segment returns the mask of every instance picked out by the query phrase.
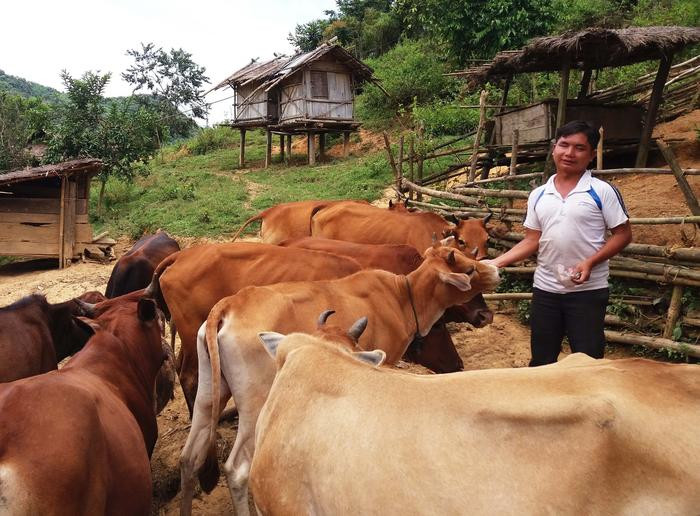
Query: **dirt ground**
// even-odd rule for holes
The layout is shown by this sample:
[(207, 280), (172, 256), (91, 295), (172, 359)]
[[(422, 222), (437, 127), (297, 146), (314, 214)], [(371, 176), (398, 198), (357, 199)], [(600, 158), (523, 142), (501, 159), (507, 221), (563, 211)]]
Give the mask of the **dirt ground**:
[[(450, 331), (467, 370), (503, 367), (525, 367), (529, 359), (529, 329), (520, 323), (509, 305), (492, 304), (495, 315), (493, 324), (478, 330), (466, 324), (450, 324)], [(28, 294), (43, 293), (50, 302), (61, 302), (89, 290), (104, 291), (113, 265), (90, 263), (79, 263), (63, 270), (55, 270), (55, 264), (35, 262), (30, 266), (23, 264), (14, 264), (0, 268), (0, 306), (5, 306)], [(178, 513), (179, 495), (179, 456), (189, 430), (189, 415), (181, 392), (178, 386), (175, 400), (168, 405), (158, 419), (160, 437), (152, 458), (154, 489), (153, 514), (171, 515)], [(622, 176), (611, 180), (621, 189), (631, 215), (639, 217), (690, 214), (673, 176)], [(689, 168), (700, 168), (700, 143), (694, 137), (694, 129), (700, 127), (700, 110), (657, 129), (658, 134), (675, 138), (682, 134), (690, 141), (674, 147), (682, 166)], [(232, 514), (232, 507), (225, 481), (222, 476), (218, 485), (210, 495), (197, 495), (194, 501), (194, 513), (205, 515)], [(677, 226), (635, 226), (635, 241), (666, 245), (679, 245), (685, 242)], [(222, 463), (235, 440), (235, 419), (222, 422), (219, 427), (219, 455)], [(351, 152), (366, 152), (367, 148), (376, 148), (382, 145), (379, 135), (361, 134), (359, 142), (352, 142)], [(631, 355), (630, 349), (620, 347), (611, 350), (607, 356), (615, 359)], [(422, 367), (401, 362), (399, 368), (421, 374), (432, 374)], [(130, 242), (121, 239), (115, 250), (118, 257), (129, 248)], [(696, 194), (700, 196), (700, 176), (690, 176), (689, 180)], [(180, 242), (183, 247), (206, 241), (202, 239), (187, 239)], [(332, 153), (343, 151), (341, 144), (328, 149)], [(692, 235), (692, 228), (685, 227), (683, 231)]]

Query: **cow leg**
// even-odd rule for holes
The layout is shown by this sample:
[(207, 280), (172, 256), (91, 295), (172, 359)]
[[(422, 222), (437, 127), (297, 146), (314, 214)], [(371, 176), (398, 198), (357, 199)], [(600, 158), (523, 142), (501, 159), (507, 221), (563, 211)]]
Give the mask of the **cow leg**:
[[(195, 474), (205, 466), (205, 474), (209, 481), (205, 483), (200, 472), (200, 477), (205, 491), (209, 491), (214, 487), (219, 474), (216, 453), (216, 443), (210, 443), (210, 426), (212, 415), (212, 389), (211, 366), (202, 329), (201, 338), (196, 339), (199, 358), (199, 385), (198, 394), (195, 400), (191, 427), (180, 458), (181, 480), (181, 515), (190, 515), (195, 482)], [(230, 389), (222, 376), (218, 395), (220, 400), (219, 407), (223, 408), (230, 397)]]

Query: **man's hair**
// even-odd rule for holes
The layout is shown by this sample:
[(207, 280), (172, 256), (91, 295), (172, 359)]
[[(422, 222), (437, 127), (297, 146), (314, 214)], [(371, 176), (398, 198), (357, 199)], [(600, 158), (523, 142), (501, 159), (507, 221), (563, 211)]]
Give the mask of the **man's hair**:
[(598, 130), (594, 125), (589, 122), (581, 120), (574, 120), (563, 125), (556, 130), (555, 137), (556, 142), (561, 136), (569, 136), (578, 133), (583, 133), (594, 150), (597, 147), (600, 137)]

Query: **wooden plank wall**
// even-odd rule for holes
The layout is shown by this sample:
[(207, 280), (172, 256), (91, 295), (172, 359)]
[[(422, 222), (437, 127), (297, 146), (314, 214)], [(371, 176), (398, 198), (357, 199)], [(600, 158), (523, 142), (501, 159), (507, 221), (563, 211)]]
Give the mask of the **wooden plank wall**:
[(92, 228), (88, 221), (88, 211), (89, 179), (86, 174), (67, 181), (63, 241), (60, 243), (61, 183), (59, 177), (26, 182), (3, 186), (3, 191), (11, 192), (10, 196), (3, 195), (0, 199), (0, 255), (51, 257), (60, 257), (62, 242), (64, 246), (66, 259), (77, 257), (82, 251), (82, 244), (91, 242), (93, 237)]

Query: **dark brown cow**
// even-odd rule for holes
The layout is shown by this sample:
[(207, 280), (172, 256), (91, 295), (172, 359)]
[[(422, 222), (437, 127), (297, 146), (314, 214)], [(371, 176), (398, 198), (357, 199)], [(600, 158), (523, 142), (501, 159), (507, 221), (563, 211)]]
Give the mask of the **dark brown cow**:
[(150, 514), (152, 487), (149, 458), (158, 437), (153, 395), (156, 375), (164, 359), (157, 308), (153, 300), (139, 298), (136, 293), (99, 303), (95, 314), (100, 328), (81, 351), (60, 370), (0, 385), (0, 506), (1, 511), (13, 514)]
[(81, 349), (94, 332), (91, 327), (77, 317), (86, 315), (80, 305), (73, 300), (56, 304), (49, 304), (43, 295), (34, 294), (23, 298), (9, 306), (0, 309), (0, 382), (7, 382), (47, 372), (56, 369), (58, 362)]
[(486, 225), (490, 216), (480, 219), (457, 220), (455, 226), (439, 215), (431, 212), (410, 212), (399, 210), (386, 210), (369, 205), (357, 204), (346, 204), (326, 207), (314, 211), (311, 222), (311, 236), (373, 244), (405, 244), (410, 245), (422, 253), (432, 245), (433, 235), (442, 236), (453, 236), (463, 241), (469, 250), (476, 249), (475, 256), (477, 260), (487, 258), (487, 246), (488, 236)]
[(254, 221), (262, 220), (260, 235), (263, 243), (276, 244), (288, 239), (311, 236), (310, 227), (311, 216), (319, 209), (331, 206), (350, 204), (369, 204), (365, 201), (357, 200), (310, 200), (285, 203), (279, 204), (263, 211), (247, 220), (238, 230), (231, 240), (235, 241), (246, 227)]
[(119, 259), (113, 269), (107, 285), (105, 294), (107, 298), (114, 298), (146, 287), (151, 281), (155, 268), (166, 257), (180, 250), (179, 244), (164, 231), (160, 231), (155, 234), (144, 236), (135, 243), (132, 248)]

